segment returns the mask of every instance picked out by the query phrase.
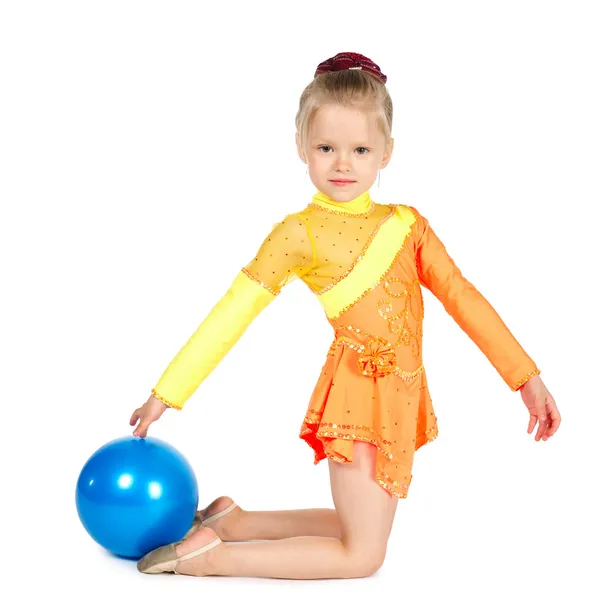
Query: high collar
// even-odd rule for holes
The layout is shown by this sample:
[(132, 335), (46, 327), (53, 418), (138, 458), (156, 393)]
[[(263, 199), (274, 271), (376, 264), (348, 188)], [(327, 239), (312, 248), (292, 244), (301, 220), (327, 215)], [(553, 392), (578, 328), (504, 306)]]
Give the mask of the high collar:
[(312, 203), (323, 208), (351, 214), (360, 214), (369, 213), (374, 206), (374, 203), (369, 194), (369, 190), (368, 190), (351, 200), (344, 202), (335, 200), (318, 190), (312, 199)]

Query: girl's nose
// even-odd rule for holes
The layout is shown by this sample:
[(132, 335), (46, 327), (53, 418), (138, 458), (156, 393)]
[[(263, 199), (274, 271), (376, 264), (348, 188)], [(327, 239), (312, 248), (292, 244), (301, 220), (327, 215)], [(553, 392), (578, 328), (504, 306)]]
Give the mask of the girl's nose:
[(342, 156), (337, 159), (335, 163), (336, 168), (341, 169), (347, 169), (351, 167), (351, 162), (350, 158), (347, 158)]

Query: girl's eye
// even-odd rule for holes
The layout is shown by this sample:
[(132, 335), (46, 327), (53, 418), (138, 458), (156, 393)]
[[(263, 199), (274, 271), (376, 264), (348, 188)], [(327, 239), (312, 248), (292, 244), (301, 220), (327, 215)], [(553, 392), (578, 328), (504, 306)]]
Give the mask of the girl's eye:
[[(358, 147), (357, 150), (360, 149), (365, 150), (365, 152), (359, 152), (360, 155), (363, 155), (369, 152), (369, 149), (364, 147)], [(320, 150), (324, 148), (331, 148), (331, 147), (327, 145), (322, 145), (324, 146), (319, 146), (319, 148)]]

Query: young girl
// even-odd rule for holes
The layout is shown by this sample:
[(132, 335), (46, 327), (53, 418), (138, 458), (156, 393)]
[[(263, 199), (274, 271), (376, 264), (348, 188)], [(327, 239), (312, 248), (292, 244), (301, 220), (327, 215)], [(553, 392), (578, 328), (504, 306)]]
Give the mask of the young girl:
[[(555, 402), (539, 376), (540, 372), (489, 303), (461, 273), (423, 215), (416, 208), (402, 204), (377, 204), (368, 193), (380, 170), (388, 164), (392, 153), (392, 103), (379, 67), (362, 54), (346, 52), (322, 62), (301, 97), (296, 122), (296, 145), (318, 192), (303, 210), (286, 216), (267, 236), (253, 259), (238, 273), (229, 289), (164, 372), (146, 403), (132, 414), (130, 425), (137, 425), (134, 434), (145, 438), (149, 426), (169, 407), (180, 409), (258, 315), (280, 292), (285, 285), (298, 277), (316, 294), (335, 333), (301, 427), (300, 436), (314, 450), (315, 464), (327, 457), (335, 509), (248, 512), (224, 495), (197, 513), (195, 525), (181, 542), (155, 549), (140, 560), (137, 568), (144, 573), (173, 572), (190, 575), (230, 575), (304, 579), (364, 577), (376, 572), (383, 563), (398, 499), (407, 497), (415, 451), (439, 433), (422, 360), (423, 286), (430, 290), (494, 366), (512, 391), (519, 390), (530, 415), (528, 434), (539, 423), (535, 440), (548, 439), (556, 432), (561, 421)], [(222, 544), (242, 540), (268, 540), (245, 544)]]

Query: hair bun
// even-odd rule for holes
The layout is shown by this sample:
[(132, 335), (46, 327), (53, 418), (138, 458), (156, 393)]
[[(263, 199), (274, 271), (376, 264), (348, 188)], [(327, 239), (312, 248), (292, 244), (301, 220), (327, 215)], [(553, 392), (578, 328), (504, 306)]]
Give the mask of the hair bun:
[(382, 73), (379, 66), (365, 56), (358, 53), (350, 52), (343, 52), (337, 54), (333, 57), (321, 62), (316, 69), (314, 78), (323, 73), (344, 70), (360, 69), (367, 71), (378, 78), (381, 82), (385, 84), (387, 80), (387, 76)]

